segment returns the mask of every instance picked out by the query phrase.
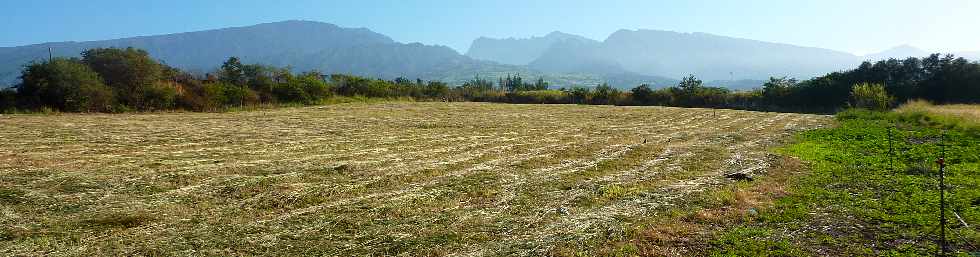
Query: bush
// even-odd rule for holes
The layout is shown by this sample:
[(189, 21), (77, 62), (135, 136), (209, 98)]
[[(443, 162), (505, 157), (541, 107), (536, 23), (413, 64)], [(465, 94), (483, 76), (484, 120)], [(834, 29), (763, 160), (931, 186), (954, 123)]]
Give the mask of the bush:
[(297, 89), (301, 90), (304, 96), (298, 102), (309, 104), (311, 104), (331, 96), (332, 94), (332, 90), (328, 84), (323, 80), (323, 76), (317, 72), (308, 72), (302, 74), (289, 83), (294, 84)]
[(0, 113), (7, 111), (10, 111), (16, 109), (16, 91), (11, 89), (2, 89), (0, 92)]
[(175, 84), (162, 83), (158, 82), (145, 88), (142, 97), (141, 106), (137, 106), (138, 109), (143, 110), (164, 110), (173, 109), (175, 106), (177, 93)]
[(853, 86), (850, 99), (850, 106), (854, 108), (862, 108), (872, 110), (885, 110), (889, 109), (894, 101), (894, 98), (887, 93), (884, 86), (880, 84), (861, 83)]
[(160, 102), (155, 99), (146, 99), (146, 91), (153, 90), (154, 84), (161, 80), (164, 73), (164, 66), (149, 56), (145, 50), (132, 48), (121, 49), (115, 48), (98, 48), (88, 50), (82, 53), (82, 62), (94, 71), (99, 74), (105, 84), (112, 88), (118, 102), (124, 105), (138, 109), (146, 109), (147, 105), (144, 101)]
[(507, 96), (512, 103), (537, 104), (557, 104), (570, 103), (570, 97), (568, 93), (557, 90), (536, 90), (534, 91), (520, 91), (508, 93)]
[(24, 101), (25, 105), (31, 108), (38, 108), (44, 106), (55, 108), (61, 111), (76, 112), (92, 111), (96, 112), (103, 111), (110, 111), (114, 102), (112, 90), (104, 84), (97, 73), (76, 59), (55, 58), (49, 61), (31, 64), (26, 67), (22, 74), (23, 83), (18, 92), (19, 97)]
[(293, 83), (283, 83), (277, 85), (273, 87), (273, 94), (278, 102), (301, 102), (303, 103), (310, 102), (312, 98), (309, 95), (307, 91), (303, 89), (300, 85)]
[(620, 92), (616, 89), (612, 87), (607, 84), (603, 84), (598, 86), (593, 90), (590, 103), (603, 105), (606, 104), (616, 104), (620, 97)]
[(571, 102), (575, 104), (585, 104), (590, 103), (591, 99), (592, 92), (589, 88), (581, 87), (574, 87), (566, 91), (571, 97)]
[(431, 98), (439, 98), (446, 97), (449, 93), (449, 88), (447, 84), (443, 82), (435, 81), (429, 81), (425, 86), (423, 92), (424, 96)]
[(631, 90), (631, 94), (632, 104), (645, 105), (654, 104), (654, 91), (649, 85), (645, 84), (641, 84), (640, 86), (636, 87)]

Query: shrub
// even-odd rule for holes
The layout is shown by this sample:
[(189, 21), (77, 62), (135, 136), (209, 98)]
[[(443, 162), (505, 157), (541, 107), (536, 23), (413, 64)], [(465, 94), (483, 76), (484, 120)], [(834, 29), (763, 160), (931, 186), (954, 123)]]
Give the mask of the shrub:
[(586, 104), (590, 102), (592, 93), (589, 88), (581, 87), (573, 87), (567, 91), (571, 98), (571, 102), (577, 104)]
[(512, 103), (539, 104), (553, 104), (570, 103), (570, 97), (568, 93), (557, 90), (536, 90), (534, 91), (520, 91), (508, 93), (507, 95)]
[(311, 98), (308, 92), (297, 83), (281, 83), (283, 84), (278, 84), (273, 87), (273, 94), (277, 101), (282, 102), (310, 102)]
[(157, 82), (145, 88), (143, 91), (141, 106), (137, 106), (138, 109), (143, 110), (164, 110), (173, 109), (175, 106), (177, 93), (176, 88), (176, 84), (170, 84)]
[(144, 109), (146, 105), (143, 101), (155, 101), (155, 99), (146, 99), (146, 90), (155, 90), (150, 88), (164, 76), (164, 66), (150, 57), (146, 50), (131, 48), (121, 49), (115, 48), (98, 48), (88, 50), (82, 53), (82, 62), (96, 72), (113, 91), (117, 99), (121, 104), (138, 109)]
[(28, 65), (22, 73), (23, 83), (18, 92), (19, 97), (24, 101), (27, 106), (34, 107), (48, 106), (63, 111), (75, 112), (92, 111), (111, 111), (114, 100), (112, 90), (104, 84), (97, 73), (76, 59), (55, 58), (49, 61)]
[(612, 87), (607, 84), (603, 84), (598, 86), (593, 90), (591, 98), (591, 104), (616, 104), (620, 96), (620, 91)]
[(296, 77), (290, 84), (295, 84), (296, 88), (303, 91), (304, 97), (298, 101), (303, 103), (310, 104), (331, 96), (332, 94), (332, 90), (328, 84), (323, 80), (323, 76), (317, 72), (307, 72)]
[(16, 91), (11, 89), (0, 89), (0, 112), (8, 111), (12, 110), (16, 108)]
[(649, 104), (654, 104), (654, 92), (649, 85), (645, 84), (641, 84), (640, 86), (636, 87), (631, 90), (632, 104), (644, 105)]
[(872, 110), (888, 110), (894, 101), (894, 97), (890, 96), (886, 91), (884, 86), (880, 84), (861, 83), (853, 86), (850, 99), (850, 106), (854, 108), (862, 108)]

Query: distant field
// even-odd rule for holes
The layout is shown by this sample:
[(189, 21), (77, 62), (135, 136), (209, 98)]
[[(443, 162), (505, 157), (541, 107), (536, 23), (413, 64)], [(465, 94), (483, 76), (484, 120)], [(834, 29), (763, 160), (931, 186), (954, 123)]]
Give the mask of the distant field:
[(149, 255), (158, 254), (199, 255), (375, 255), (386, 254), (435, 255), (551, 254), (557, 245), (573, 245), (620, 236), (633, 223), (662, 214), (686, 196), (731, 182), (722, 175), (733, 172), (757, 173), (766, 170), (772, 157), (766, 149), (797, 131), (824, 126), (832, 119), (826, 116), (683, 108), (457, 103), (386, 103), (378, 104), (352, 104), (228, 113), (0, 115), (0, 255)]

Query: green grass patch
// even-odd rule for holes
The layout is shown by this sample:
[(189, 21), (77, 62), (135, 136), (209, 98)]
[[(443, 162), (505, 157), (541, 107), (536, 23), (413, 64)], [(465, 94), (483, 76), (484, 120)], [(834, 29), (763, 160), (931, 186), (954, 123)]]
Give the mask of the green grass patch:
[[(980, 135), (971, 125), (923, 113), (890, 113), (853, 110), (838, 114), (839, 126), (805, 132), (797, 136), (797, 142), (778, 151), (800, 158), (809, 165), (811, 173), (792, 183), (789, 196), (777, 200), (772, 208), (762, 209), (757, 221), (747, 227), (727, 229), (716, 242), (717, 254), (752, 255), (782, 252), (786, 255), (796, 255), (785, 242), (822, 254), (843, 255), (927, 255), (936, 253), (939, 219), (938, 165), (934, 163), (945, 144), (947, 169), (947, 237), (953, 249), (963, 254), (980, 251), (980, 231), (976, 226), (980, 221), (980, 145)], [(783, 231), (773, 235), (765, 235), (765, 231)]]

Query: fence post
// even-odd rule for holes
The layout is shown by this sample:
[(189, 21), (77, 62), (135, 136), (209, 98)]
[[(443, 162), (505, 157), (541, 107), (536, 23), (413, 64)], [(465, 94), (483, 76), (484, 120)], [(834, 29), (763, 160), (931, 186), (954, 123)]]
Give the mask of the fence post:
[(940, 244), (940, 256), (946, 256), (947, 254), (948, 247), (946, 239), (946, 224), (945, 211), (946, 207), (945, 200), (945, 136), (945, 130), (943, 130), (941, 134), (940, 142), (941, 152), (940, 158), (936, 161), (939, 165), (939, 177), (940, 199), (940, 229), (941, 233)]
[(890, 162), (889, 164), (892, 172), (896, 171), (895, 170), (894, 159), (895, 159), (894, 155), (895, 155), (893, 143), (893, 128), (889, 126), (888, 131), (889, 155)]

